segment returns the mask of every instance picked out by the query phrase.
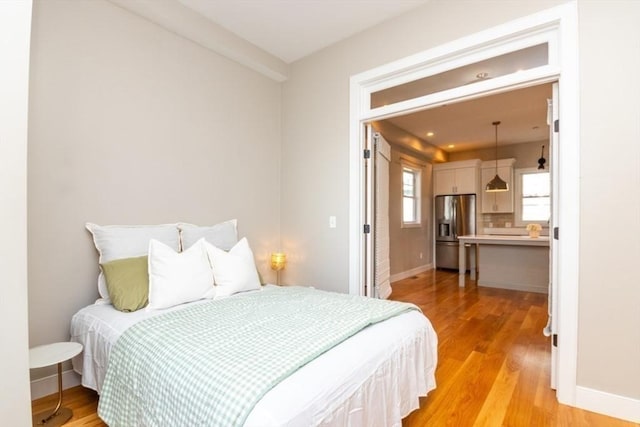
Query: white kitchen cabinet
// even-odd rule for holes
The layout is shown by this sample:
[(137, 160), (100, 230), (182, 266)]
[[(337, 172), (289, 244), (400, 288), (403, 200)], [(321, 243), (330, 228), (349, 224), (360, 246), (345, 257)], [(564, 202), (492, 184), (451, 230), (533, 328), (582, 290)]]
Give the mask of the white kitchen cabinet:
[(491, 161), (482, 162), (481, 184), (482, 192), (482, 204), (481, 213), (514, 213), (514, 169), (515, 159), (500, 159), (498, 162), (498, 174), (508, 185), (509, 190), (504, 192), (486, 192), (485, 187), (488, 182), (493, 179), (496, 173), (496, 161)]
[(476, 194), (478, 190), (478, 185), (480, 160), (469, 160), (465, 161), (451, 162), (436, 164), (433, 167), (434, 191), (434, 195), (467, 194)]

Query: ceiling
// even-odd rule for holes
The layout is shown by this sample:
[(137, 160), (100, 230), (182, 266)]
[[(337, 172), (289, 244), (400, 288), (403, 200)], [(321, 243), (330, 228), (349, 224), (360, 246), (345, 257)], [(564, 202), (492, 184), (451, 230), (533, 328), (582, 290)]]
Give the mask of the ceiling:
[(290, 63), (341, 40), (428, 2), (430, 0), (177, 0), (182, 4), (224, 28), (286, 62)]
[[(447, 105), (389, 119), (387, 121), (404, 130), (448, 152), (460, 151), (495, 146), (495, 130), (492, 122), (501, 121), (498, 130), (498, 145), (505, 145), (536, 141), (548, 140), (549, 130), (547, 123), (548, 100), (552, 97), (551, 84), (545, 84)], [(434, 136), (427, 136), (427, 132), (433, 132)]]

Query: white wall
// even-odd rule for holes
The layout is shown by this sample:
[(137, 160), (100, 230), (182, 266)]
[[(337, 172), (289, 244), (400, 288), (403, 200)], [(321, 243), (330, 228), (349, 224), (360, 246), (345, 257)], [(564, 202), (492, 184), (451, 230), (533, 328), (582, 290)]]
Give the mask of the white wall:
[[(640, 259), (640, 128), (640, 24), (640, 2), (579, 2), (580, 35), (581, 161), (580, 275), (578, 383), (582, 386), (640, 399), (640, 281), (635, 267)], [(612, 225), (621, 232), (612, 232), (608, 229)], [(640, 420), (640, 409), (636, 408), (637, 420)]]
[[(640, 2), (579, 1), (581, 74), (581, 133), (580, 294), (578, 385), (638, 400), (640, 396), (640, 335), (639, 285), (633, 266), (640, 257), (638, 238), (623, 239), (620, 234), (603, 232), (603, 227), (612, 220), (610, 206), (628, 206), (614, 221), (628, 225), (622, 237), (640, 234), (639, 183), (640, 116), (638, 107), (639, 39)], [(348, 210), (349, 107), (349, 77), (357, 73), (563, 2), (533, 2), (522, 0), (505, 2), (489, 1), (433, 2), (371, 30), (363, 32), (293, 64), (290, 79), (283, 87), (282, 233), (289, 252), (299, 256), (288, 265), (288, 281), (313, 284), (328, 289), (348, 292), (348, 232), (346, 226)], [(328, 231), (326, 216), (337, 214), (340, 228)], [(606, 156), (608, 147), (625, 156)]]
[(31, 425), (29, 378), (27, 295), (27, 143), (29, 54), (32, 2), (28, 0), (0, 2), (0, 79), (0, 221), (4, 226), (0, 256), (0, 282), (2, 286), (2, 297), (0, 301), (0, 315), (2, 351), (0, 399), (0, 417), (3, 425), (20, 426)]
[[(34, 7), (28, 160), (29, 312), (31, 345), (69, 339), (69, 323), (74, 312), (97, 299), (97, 254), (84, 224), (89, 221), (101, 224), (149, 224), (183, 221), (206, 225), (237, 217), (241, 236), (248, 236), (264, 278), (276, 280), (266, 263), (270, 252), (279, 248), (279, 209), (281, 85), (103, 0), (85, 1), (37, 0)], [(48, 373), (37, 371), (34, 378)]]

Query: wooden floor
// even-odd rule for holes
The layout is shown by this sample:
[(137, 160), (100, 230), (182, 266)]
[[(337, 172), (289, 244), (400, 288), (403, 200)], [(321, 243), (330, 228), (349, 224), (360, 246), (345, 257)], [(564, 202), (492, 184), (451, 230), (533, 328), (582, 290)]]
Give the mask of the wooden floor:
[[(558, 404), (553, 390), (549, 388), (550, 366), (549, 340), (541, 334), (547, 319), (546, 295), (478, 287), (469, 281), (464, 289), (459, 289), (457, 273), (438, 271), (430, 271), (394, 284), (392, 299), (412, 302), (419, 306), (431, 321), (438, 334), (439, 342), (439, 362), (436, 374), (437, 388), (421, 401), (421, 406), (403, 421), (403, 427), (442, 426), (581, 426), (614, 427), (639, 425)], [(79, 386), (65, 391), (64, 405), (73, 409), (74, 416), (66, 426), (106, 426), (96, 415), (97, 394)], [(56, 395), (33, 401), (33, 408), (36, 412), (55, 406)]]

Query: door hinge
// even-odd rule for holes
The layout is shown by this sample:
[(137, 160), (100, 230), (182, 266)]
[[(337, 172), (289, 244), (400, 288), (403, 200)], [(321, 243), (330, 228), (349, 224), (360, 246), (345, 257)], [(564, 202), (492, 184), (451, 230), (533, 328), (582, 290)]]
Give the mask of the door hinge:
[(553, 232), (553, 237), (555, 240), (559, 240), (559, 227), (554, 227)]
[(369, 149), (365, 149), (363, 153), (364, 160), (365, 159), (370, 159), (371, 155), (371, 151)]
[(554, 122), (554, 132), (559, 132), (559, 119), (556, 119)]
[(553, 334), (552, 339), (552, 345), (555, 347), (559, 346), (558, 345), (558, 336), (557, 334)]
[(368, 224), (364, 224), (364, 228), (363, 232), (366, 234), (369, 234), (370, 232), (370, 225)]

